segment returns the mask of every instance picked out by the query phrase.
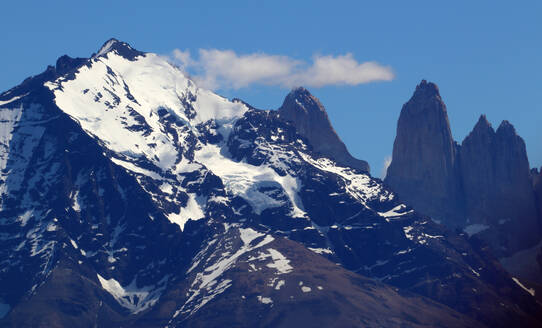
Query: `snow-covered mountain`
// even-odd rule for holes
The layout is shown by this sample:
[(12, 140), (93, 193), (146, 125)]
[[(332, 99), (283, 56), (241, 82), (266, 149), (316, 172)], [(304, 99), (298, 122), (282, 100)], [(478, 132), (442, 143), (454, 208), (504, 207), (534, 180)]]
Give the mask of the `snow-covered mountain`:
[[(514, 281), (484, 247), (414, 212), (361, 167), (344, 162), (363, 163), (345, 155), (341, 157), (311, 143), (309, 127), (300, 128), (296, 120), (284, 116), (284, 111), (258, 110), (241, 101), (231, 101), (195, 85), (184, 73), (159, 55), (137, 51), (124, 42), (111, 39), (91, 59), (60, 57), (55, 66), (0, 95), (0, 323), (6, 326), (192, 327), (205, 326), (411, 326), (508, 326), (511, 322), (533, 327), (541, 323), (541, 307), (519, 281)], [(299, 88), (286, 97), (303, 108), (311, 107), (315, 98)], [(333, 144), (342, 145), (335, 133)]]

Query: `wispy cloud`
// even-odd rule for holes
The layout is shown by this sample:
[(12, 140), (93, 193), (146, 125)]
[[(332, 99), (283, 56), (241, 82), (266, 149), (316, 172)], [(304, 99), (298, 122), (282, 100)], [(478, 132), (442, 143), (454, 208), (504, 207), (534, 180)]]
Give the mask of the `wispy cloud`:
[(337, 56), (325, 55), (315, 55), (310, 63), (285, 56), (256, 53), (240, 55), (231, 50), (203, 49), (198, 50), (198, 57), (194, 58), (189, 52), (176, 49), (172, 55), (173, 60), (185, 70), (190, 73), (193, 79), (201, 86), (212, 89), (239, 89), (256, 84), (263, 85), (290, 87), (303, 85), (309, 87), (321, 87), (331, 85), (355, 85), (379, 81), (391, 81), (394, 77), (392, 69), (388, 66), (383, 66), (375, 62), (358, 62), (351, 53)]
[(381, 173), (381, 177), (383, 180), (386, 176), (388, 167), (389, 167), (392, 161), (392, 157), (391, 156), (387, 156), (384, 160), (383, 167)]

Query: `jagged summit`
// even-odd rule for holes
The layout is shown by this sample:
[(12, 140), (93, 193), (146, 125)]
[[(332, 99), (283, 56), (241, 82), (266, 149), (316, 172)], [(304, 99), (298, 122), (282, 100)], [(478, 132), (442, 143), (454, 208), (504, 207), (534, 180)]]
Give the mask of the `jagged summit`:
[(487, 127), (491, 127), (491, 123), (487, 120), (487, 118), (485, 114), (481, 114), (478, 121), (477, 122), (475, 126), (475, 129), (478, 126), (482, 127), (483, 126)]
[(496, 133), (499, 135), (506, 136), (516, 136), (517, 134), (514, 126), (507, 120), (503, 120), (497, 129)]
[(437, 85), (436, 84), (432, 82), (428, 82), (427, 80), (423, 79), (422, 80), (417, 86), (415, 90), (413, 98), (414, 97), (421, 97), (419, 96), (428, 97), (436, 96), (440, 97), (439, 89)]
[(99, 57), (104, 56), (109, 53), (113, 51), (123, 57), (128, 59), (133, 60), (137, 57), (145, 54), (145, 53), (137, 50), (132, 47), (127, 43), (123, 41), (118, 40), (114, 38), (111, 38), (103, 44), (99, 51), (92, 57)]
[[(440, 95), (438, 86), (434, 83), (423, 80), (416, 88), (412, 96), (402, 109), (401, 114), (410, 115), (427, 115), (427, 114), (439, 116), (439, 120), (444, 119), (447, 121), (442, 123), (449, 125), (448, 121), (446, 105), (444, 103)], [(430, 114), (431, 111), (435, 114)]]
[(355, 159), (348, 151), (345, 145), (341, 140), (332, 126), (325, 109), (321, 102), (306, 89), (302, 87), (298, 87), (293, 89), (286, 97), (281, 107), (278, 109), (280, 117), (293, 123), (298, 133), (307, 138), (310, 143), (316, 152), (329, 157), (341, 164), (351, 166), (364, 172), (369, 172), (370, 169), (368, 163), (362, 160)]
[(468, 142), (466, 143), (470, 142), (470, 139), (475, 138), (475, 136), (483, 135), (487, 138), (493, 138), (495, 132), (491, 124), (487, 119), (485, 114), (482, 114), (472, 130), (469, 134), (463, 141), (463, 143)]
[(312, 95), (308, 90), (303, 87), (297, 87), (292, 89), (285, 99), (281, 108), (286, 107), (290, 107), (294, 109), (301, 110), (307, 113), (312, 111), (325, 112), (325, 108), (324, 107), (317, 98)]

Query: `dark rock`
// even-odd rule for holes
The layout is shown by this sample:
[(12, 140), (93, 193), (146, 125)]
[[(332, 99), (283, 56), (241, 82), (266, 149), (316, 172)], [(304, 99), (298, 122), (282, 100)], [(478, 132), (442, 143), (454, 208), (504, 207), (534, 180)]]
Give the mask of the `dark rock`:
[(472, 131), (459, 146), (453, 141), (445, 107), (435, 84), (424, 81), (418, 86), (412, 98), (404, 105), (398, 122), (397, 135), (394, 145), (393, 159), (386, 176), (386, 183), (399, 194), (401, 198), (423, 213), (442, 221), (449, 226), (464, 228), (471, 234), (479, 233), (479, 237), (490, 245), (496, 256), (509, 256), (520, 250), (534, 246), (542, 236), (536, 207), (535, 195), (524, 141), (517, 134), (513, 126), (507, 121), (503, 121), (496, 132), (483, 114)]
[(280, 117), (293, 123), (298, 133), (307, 139), (315, 151), (334, 160), (340, 164), (352, 167), (364, 172), (369, 172), (370, 168), (366, 161), (356, 159), (349, 153), (345, 145), (341, 140), (332, 126), (325, 109), (318, 99), (311, 94), (304, 88), (300, 87), (293, 90), (288, 94), (279, 110)]
[(495, 179), (495, 155), (497, 146), (495, 132), (490, 124), (487, 120), (485, 115), (482, 115), (472, 131), (465, 139), (462, 144), (460, 163), (464, 187), (466, 206), (467, 210), (471, 217), (482, 218), (488, 218), (492, 210), (491, 206), (492, 201), (495, 197), (495, 191), (494, 187)]
[(488, 225), (498, 232), (486, 236), (487, 240), (495, 250), (497, 254), (509, 254), (521, 249), (533, 246), (538, 240), (540, 236), (534, 197), (529, 171), (529, 165), (524, 142), (516, 133), (514, 127), (507, 121), (503, 121), (495, 133), (483, 115), (472, 132), (463, 141), (461, 149), (461, 172), (466, 206), (469, 223)]
[(413, 96), (402, 108), (397, 127), (397, 134), (393, 149), (393, 159), (388, 169), (385, 181), (400, 197), (421, 212), (438, 220), (443, 220), (452, 225), (461, 225), (463, 220), (462, 209), (459, 199), (459, 182), (456, 164), (457, 158), (457, 147), (452, 137), (446, 107), (440, 96), (438, 88), (435, 84), (423, 80), (416, 88)]
[(64, 55), (58, 58), (55, 66), (57, 74), (62, 75), (63, 75), (78, 67), (84, 63), (89, 59), (85, 58), (73, 58), (67, 55)]

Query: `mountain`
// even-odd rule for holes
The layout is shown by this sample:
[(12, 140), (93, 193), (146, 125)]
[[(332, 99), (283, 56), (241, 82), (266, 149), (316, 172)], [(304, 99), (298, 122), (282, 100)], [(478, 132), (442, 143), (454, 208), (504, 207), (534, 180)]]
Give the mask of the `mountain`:
[(438, 220), (449, 222), (451, 226), (461, 225), (464, 217), (462, 208), (459, 204), (460, 192), (460, 186), (457, 169), (458, 155), (458, 147), (453, 139), (445, 105), (440, 96), (438, 87), (433, 83), (422, 80), (411, 98), (402, 108), (397, 127), (397, 134), (393, 148), (392, 161), (388, 168), (385, 180), (388, 185), (417, 210)]
[[(195, 85), (185, 74), (161, 56), (136, 50), (126, 43), (113, 39), (87, 60), (64, 57), (43, 73), (25, 80), (21, 85), (0, 94), (0, 324), (7, 327), (98, 327), (298, 326), (505, 327), (513, 324), (536, 327), (542, 322), (541, 307), (519, 281), (512, 278), (482, 244), (451, 231), (402, 203), (382, 182), (356, 166), (348, 166), (330, 158), (299, 131), (296, 122), (283, 117), (284, 110), (257, 110), (241, 101), (231, 101)], [(304, 91), (305, 97), (297, 98), (303, 108), (311, 108), (316, 98)]]
[(298, 133), (305, 138), (313, 146), (313, 151), (331, 159), (342, 165), (349, 166), (364, 172), (369, 172), (370, 168), (366, 161), (356, 159), (352, 157), (332, 126), (324, 107), (317, 98), (311, 95), (309, 91), (302, 87), (299, 87), (292, 90), (286, 97), (281, 107), (278, 109), (280, 117), (293, 123)]
[(513, 252), (537, 243), (541, 236), (530, 174), (530, 170), (524, 142), (516, 133), (514, 128), (508, 121), (503, 121), (496, 132), (482, 116), (474, 129), (463, 141), (461, 149), (461, 165), (462, 179), (465, 195), (467, 214), (472, 224), (478, 224), (492, 227), (494, 231), (484, 231), (480, 234), (488, 234), (484, 239), (489, 241), (493, 249)]
[(403, 200), (418, 210), (451, 227), (458, 227), (470, 235), (475, 235), (488, 243), (496, 256), (505, 257), (536, 245), (542, 237), (541, 228), (542, 216), (537, 215), (537, 207), (524, 140), (517, 135), (513, 126), (507, 121), (503, 121), (496, 132), (483, 114), (472, 131), (459, 146), (452, 139), (445, 106), (434, 84), (422, 81), (409, 101), (404, 105), (398, 122), (396, 139), (394, 144), (393, 157), (385, 181)]

